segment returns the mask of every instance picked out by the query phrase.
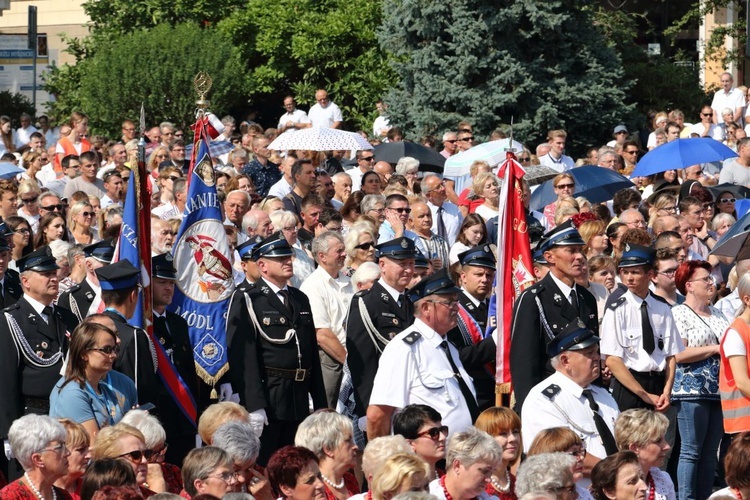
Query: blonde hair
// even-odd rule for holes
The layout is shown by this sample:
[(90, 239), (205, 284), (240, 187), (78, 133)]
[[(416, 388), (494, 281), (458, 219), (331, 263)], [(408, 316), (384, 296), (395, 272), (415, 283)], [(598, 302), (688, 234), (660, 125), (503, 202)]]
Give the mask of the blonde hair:
[(402, 435), (398, 434), (375, 438), (367, 443), (362, 456), (362, 470), (369, 482), (370, 477), (374, 477), (375, 473), (381, 470), (386, 460), (395, 454), (413, 453), (412, 449), (407, 440)]
[(145, 438), (139, 430), (127, 424), (119, 423), (113, 426), (101, 429), (97, 435), (92, 451), (92, 458), (96, 460), (108, 458), (116, 458), (121, 455), (120, 440), (127, 436), (134, 436), (143, 442), (145, 447)]
[(198, 423), (198, 432), (204, 443), (211, 445), (213, 435), (218, 428), (225, 423), (231, 421), (249, 421), (249, 414), (247, 410), (236, 402), (224, 401), (209, 406), (202, 414)]
[(490, 172), (483, 172), (476, 175), (472, 184), (472, 191), (476, 196), (481, 197), (483, 192), (484, 186), (487, 180), (492, 179), (499, 188), (499, 179), (495, 175)]
[(90, 447), (90, 436), (82, 425), (70, 419), (64, 418), (57, 420), (62, 424), (66, 431), (66, 439), (65, 443), (67, 448), (70, 450), (83, 446)]
[(414, 480), (414, 478), (420, 478), (426, 483), (429, 475), (430, 469), (427, 463), (421, 458), (413, 453), (399, 453), (389, 457), (374, 476), (371, 485), (372, 495), (374, 500), (382, 500), (389, 499), (398, 494), (404, 482)]
[(615, 438), (617, 445), (620, 450), (628, 450), (631, 445), (642, 447), (664, 435), (669, 425), (669, 421), (667, 417), (661, 413), (645, 409), (631, 409), (620, 414), (615, 423)]

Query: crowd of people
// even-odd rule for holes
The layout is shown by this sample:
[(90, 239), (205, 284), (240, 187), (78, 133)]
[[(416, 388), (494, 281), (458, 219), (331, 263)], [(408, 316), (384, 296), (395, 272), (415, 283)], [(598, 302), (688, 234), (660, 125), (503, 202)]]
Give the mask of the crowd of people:
[[(342, 127), (342, 112), (321, 89), (310, 112), (301, 111), (289, 95), (275, 129), (225, 116), (215, 141), (232, 145), (213, 159), (218, 203), (228, 241), (235, 289), (225, 315), (227, 369), (218, 384), (206, 384), (195, 365), (188, 323), (171, 309), (179, 274), (172, 254), (187, 203), (190, 171), (185, 132), (167, 121), (138, 136), (134, 122), (123, 120), (121, 138), (90, 136), (87, 115), (78, 111), (60, 126), (27, 115), (0, 118), (0, 159), (21, 166), (23, 173), (0, 181), (0, 411), (2, 499), (314, 499), (575, 499), (699, 500), (750, 496), (750, 259), (714, 256), (711, 251), (742, 214), (735, 209), (750, 190), (750, 140), (744, 136), (745, 93), (723, 74), (722, 89), (692, 125), (679, 110), (652, 113), (650, 128), (631, 135), (623, 124), (614, 127), (612, 142), (594, 147), (579, 161), (565, 155), (567, 132), (550, 130), (545, 143), (515, 152), (522, 167), (544, 166), (557, 172), (551, 181), (557, 199), (535, 211), (529, 204), (534, 182), (520, 181), (536, 282), (517, 297), (511, 319), (510, 368), (514, 392), (510, 407), (497, 406), (495, 367), (499, 341), (488, 314), (499, 255), (506, 245), (497, 239), (502, 187), (495, 164), (476, 160), (464, 176), (451, 177), (425, 171), (414, 156), (386, 163), (373, 151), (275, 151), (268, 148), (276, 137), (310, 127)], [(576, 197), (576, 166), (594, 165), (630, 176), (640, 155), (678, 138), (708, 137), (735, 149), (738, 157), (715, 163), (688, 165), (634, 181), (605, 202)], [(113, 262), (129, 180), (137, 166), (140, 140), (145, 142), (151, 221), (153, 335), (129, 322), (140, 301), (141, 272), (127, 261)], [(197, 425), (183, 414), (159, 368), (155, 343), (161, 344), (199, 409)], [(462, 122), (438, 139), (412, 138), (448, 159), (477, 145), (471, 123)], [(373, 144), (404, 141), (404, 133), (389, 123), (386, 104), (380, 102), (372, 132), (359, 132)], [(506, 138), (500, 129), (489, 140)]]

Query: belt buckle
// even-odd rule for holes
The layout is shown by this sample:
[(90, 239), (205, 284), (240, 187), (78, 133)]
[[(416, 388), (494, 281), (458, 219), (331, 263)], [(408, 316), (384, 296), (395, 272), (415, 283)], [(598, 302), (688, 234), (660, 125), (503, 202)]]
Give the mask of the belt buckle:
[(306, 376), (306, 371), (308, 370), (299, 368), (295, 370), (295, 375), (294, 380), (298, 382), (301, 382), (305, 380)]

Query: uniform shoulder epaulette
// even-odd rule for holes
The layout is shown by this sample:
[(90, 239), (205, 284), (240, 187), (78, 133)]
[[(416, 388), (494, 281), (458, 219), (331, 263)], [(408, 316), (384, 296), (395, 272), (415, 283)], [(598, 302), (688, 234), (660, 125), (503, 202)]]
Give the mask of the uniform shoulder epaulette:
[(370, 289), (365, 289), (367, 290), (362, 290), (355, 293), (354, 296), (355, 297), (360, 298), (358, 297), (363, 297), (369, 294), (370, 293)]
[(543, 390), (542, 389), (542, 394), (550, 400), (553, 400), (557, 394), (561, 393), (561, 389), (559, 386), (555, 384), (551, 384)]
[(3, 309), (2, 312), (9, 312), (13, 310), (17, 309), (21, 306), (20, 305), (19, 303), (16, 303)]
[(75, 284), (69, 288), (64, 292), (62, 293), (67, 293), (72, 294), (72, 293), (81, 289), (81, 285), (79, 284)]
[(417, 331), (413, 331), (409, 333), (402, 339), (406, 344), (411, 346), (415, 343), (421, 338), (421, 334)]
[(627, 292), (627, 288), (617, 287), (607, 299), (605, 308), (615, 310), (626, 301), (626, 297), (623, 295)]
[(664, 298), (656, 294), (652, 291), (649, 292), (652, 298), (667, 305), (671, 307), (671, 304)]

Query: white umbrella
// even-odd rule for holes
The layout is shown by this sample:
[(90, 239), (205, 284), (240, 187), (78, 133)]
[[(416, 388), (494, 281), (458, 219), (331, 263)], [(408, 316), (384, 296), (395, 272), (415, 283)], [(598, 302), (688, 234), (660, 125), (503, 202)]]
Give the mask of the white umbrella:
[(328, 151), (337, 150), (358, 150), (373, 149), (369, 142), (357, 133), (349, 132), (336, 129), (320, 127), (311, 127), (291, 133), (283, 133), (272, 142), (267, 149), (279, 151), (296, 150)]
[(457, 177), (469, 174), (469, 168), (474, 161), (486, 161), (491, 167), (495, 167), (506, 159), (506, 154), (509, 148), (514, 150), (517, 153), (523, 151), (523, 145), (515, 141), (508, 139), (500, 139), (475, 146), (468, 150), (452, 156), (447, 159), (444, 166), (443, 175), (447, 177)]

